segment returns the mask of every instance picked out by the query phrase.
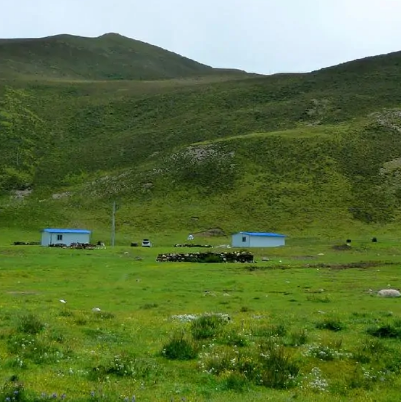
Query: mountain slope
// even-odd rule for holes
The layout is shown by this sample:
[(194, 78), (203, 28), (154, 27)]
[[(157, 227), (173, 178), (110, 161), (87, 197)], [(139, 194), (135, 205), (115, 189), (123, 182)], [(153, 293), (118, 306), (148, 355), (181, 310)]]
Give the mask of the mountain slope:
[[(396, 228), (400, 221), (401, 191), (401, 108), (401, 69), (396, 67), (399, 53), (347, 64), (307, 74), (288, 74), (212, 83), (209, 78), (150, 82), (92, 82), (16, 81), (13, 91), (23, 90), (24, 96), (15, 95), (11, 104), (17, 107), (19, 99), (48, 126), (37, 139), (30, 137), (24, 155), (20, 148), (25, 144), (10, 137), (0, 150), (0, 161), (7, 161), (10, 177), (15, 177), (16, 161), (28, 163), (27, 174), (33, 170), (29, 187), (34, 191), (21, 201), (3, 198), (2, 224), (38, 228), (45, 224), (106, 228), (109, 223), (109, 208), (111, 201), (117, 199), (121, 204), (118, 230), (129, 233), (137, 227), (148, 232), (191, 230), (220, 226), (227, 231), (242, 230), (274, 230), (307, 235), (324, 230), (333, 233), (344, 233), (375, 228)], [(24, 175), (15, 189), (23, 190), (28, 186)], [(19, 140), (30, 133), (20, 123)], [(35, 163), (28, 164), (35, 152)], [(36, 141), (36, 148), (29, 147)]]
[(36, 39), (20, 39), (0, 40), (0, 69), (2, 78), (15, 76), (20, 77), (33, 76), (45, 78), (59, 78), (99, 80), (120, 79), (130, 80), (135, 79), (147, 80), (186, 77), (210, 73), (215, 73), (214, 69), (158, 47), (154, 46), (116, 34), (108, 34), (95, 38), (88, 38), (69, 35), (60, 35)]

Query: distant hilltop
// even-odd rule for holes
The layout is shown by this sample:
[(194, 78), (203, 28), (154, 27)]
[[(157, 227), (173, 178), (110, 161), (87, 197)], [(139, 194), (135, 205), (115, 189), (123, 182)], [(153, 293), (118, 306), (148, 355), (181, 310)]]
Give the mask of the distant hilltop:
[(19, 77), (34, 76), (39, 77), (96, 80), (153, 80), (192, 77), (198, 75), (227, 73), (229, 72), (246, 74), (237, 70), (228, 70), (215, 69), (159, 47), (155, 46), (114, 33), (109, 33), (93, 38), (75, 36), (66, 34), (34, 39), (0, 39), (0, 70), (3, 77)]

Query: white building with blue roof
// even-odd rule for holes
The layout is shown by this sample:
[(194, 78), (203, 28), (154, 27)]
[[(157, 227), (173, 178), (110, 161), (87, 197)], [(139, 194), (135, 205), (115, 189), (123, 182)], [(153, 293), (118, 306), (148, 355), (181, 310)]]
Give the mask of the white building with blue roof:
[(286, 235), (276, 233), (254, 232), (239, 232), (232, 235), (232, 248), (241, 248), (258, 247), (262, 248), (267, 247), (277, 247), (284, 246), (285, 244)]
[(64, 244), (69, 247), (72, 243), (90, 243), (91, 231), (82, 229), (64, 229), (48, 228), (42, 230), (41, 243), (42, 246), (48, 246), (56, 244)]

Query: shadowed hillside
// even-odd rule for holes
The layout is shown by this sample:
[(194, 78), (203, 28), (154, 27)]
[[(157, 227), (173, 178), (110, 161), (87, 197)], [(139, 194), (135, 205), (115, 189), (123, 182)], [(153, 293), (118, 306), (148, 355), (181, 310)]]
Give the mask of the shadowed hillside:
[[(3, 221), (5, 225), (22, 225), (33, 228), (49, 225), (108, 227), (110, 203), (116, 199), (121, 203), (119, 230), (130, 232), (134, 228), (148, 231), (195, 230), (210, 227), (221, 227), (227, 230), (275, 230), (301, 234), (322, 232), (342, 233), (363, 228), (394, 228), (398, 226), (401, 197), (401, 111), (399, 104), (401, 97), (401, 70), (398, 66), (399, 53), (353, 62), (307, 74), (282, 74), (265, 77), (235, 77), (203, 75), (193, 78), (146, 82), (136, 81), (80, 81), (30, 80), (16, 81), (0, 88), (3, 99), (3, 147), (0, 151), (3, 169), (0, 179), (6, 195), (15, 190), (26, 193), (12, 193), (18, 198), (3, 197)], [(28, 215), (29, 221), (21, 219)]]
[[(179, 78), (197, 75), (219, 73), (219, 71), (212, 68), (155, 46), (112, 33), (95, 38), (90, 38), (67, 35), (61, 35), (36, 39), (0, 39), (0, 67), (1, 77), (21, 77), (34, 76), (42, 78), (86, 79), (97, 80), (145, 80)], [(228, 74), (235, 73), (235, 71), (222, 71), (221, 73)]]

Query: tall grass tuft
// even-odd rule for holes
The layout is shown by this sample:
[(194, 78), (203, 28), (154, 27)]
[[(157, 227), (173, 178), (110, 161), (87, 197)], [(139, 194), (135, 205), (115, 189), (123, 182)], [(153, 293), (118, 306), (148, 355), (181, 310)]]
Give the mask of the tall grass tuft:
[(88, 374), (89, 379), (95, 381), (100, 381), (104, 380), (111, 375), (118, 377), (129, 377), (137, 379), (142, 379), (144, 380), (158, 377), (160, 371), (157, 365), (152, 360), (137, 358), (127, 353), (123, 353), (114, 356), (108, 359), (105, 359), (103, 364), (97, 365), (90, 370)]
[(368, 334), (378, 338), (401, 338), (401, 328), (393, 324), (389, 323), (381, 326), (368, 328), (367, 331)]
[(168, 359), (173, 360), (191, 360), (196, 358), (199, 350), (197, 345), (191, 340), (186, 338), (183, 333), (175, 333), (172, 337), (163, 347), (162, 351), (162, 355)]
[(291, 332), (288, 337), (287, 341), (284, 343), (288, 346), (293, 346), (295, 347), (300, 346), (306, 344), (308, 341), (308, 334), (306, 329), (299, 329), (301, 330), (296, 330)]
[(198, 340), (212, 338), (218, 335), (222, 330), (227, 321), (224, 316), (216, 315), (205, 315), (198, 318), (191, 323), (191, 331), (193, 338)]
[(290, 388), (296, 385), (296, 378), (300, 369), (297, 363), (291, 359), (290, 355), (286, 351), (283, 345), (279, 345), (275, 343), (274, 338), (261, 345), (260, 360), (259, 358), (260, 365), (256, 377), (259, 384), (270, 388), (281, 389), (285, 389)]
[(42, 331), (44, 329), (45, 325), (37, 316), (32, 313), (28, 313), (21, 316), (19, 318), (17, 322), (17, 330), (22, 333), (26, 334), (35, 335)]
[(332, 331), (337, 332), (343, 330), (345, 326), (344, 325), (340, 320), (333, 318), (327, 318), (322, 321), (317, 323), (316, 326), (317, 329), (323, 329)]

